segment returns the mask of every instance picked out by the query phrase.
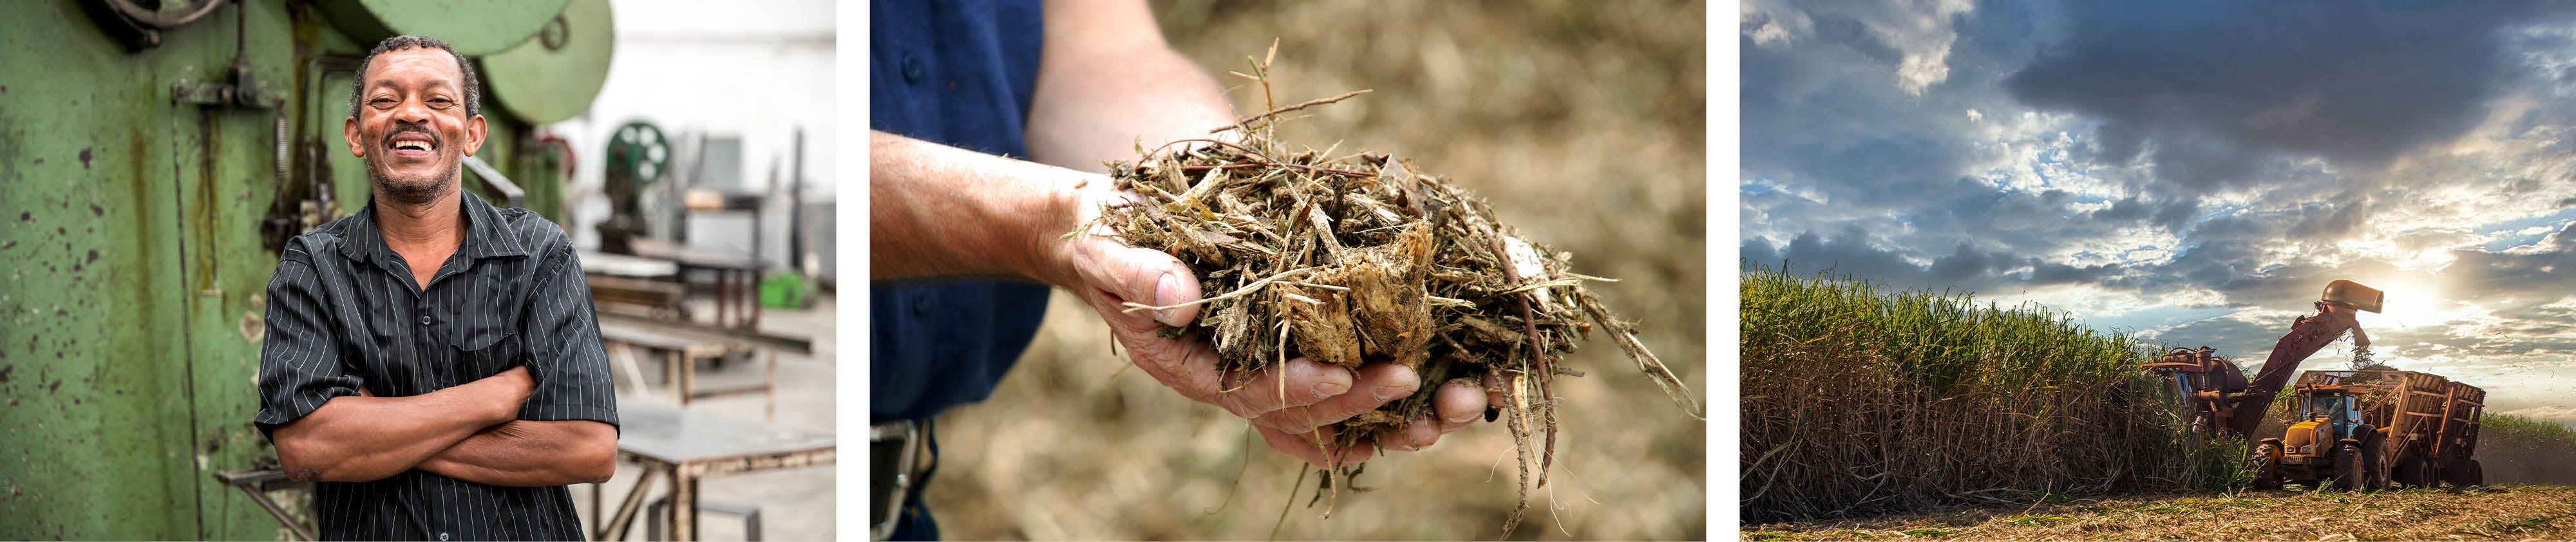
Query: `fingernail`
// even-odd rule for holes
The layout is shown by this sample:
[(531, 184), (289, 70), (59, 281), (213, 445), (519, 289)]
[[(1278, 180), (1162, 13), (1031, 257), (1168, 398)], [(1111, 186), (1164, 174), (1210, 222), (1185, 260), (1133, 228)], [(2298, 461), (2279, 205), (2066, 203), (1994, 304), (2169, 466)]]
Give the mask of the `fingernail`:
[(1380, 386), (1372, 389), (1372, 394), (1373, 398), (1381, 402), (1388, 401), (1398, 398), (1401, 392), (1398, 388), (1385, 386)]
[(1465, 423), (1474, 420), (1479, 414), (1470, 412), (1445, 419), (1448, 423), (1453, 424)]
[(1315, 384), (1313, 388), (1315, 398), (1320, 399), (1327, 398), (1344, 393), (1349, 389), (1347, 384), (1333, 381), (1326, 381)]
[[(1181, 303), (1180, 296), (1180, 280), (1174, 273), (1165, 272), (1158, 281), (1156, 292), (1155, 304), (1159, 306), (1169, 306)], [(1183, 323), (1176, 320), (1181, 309), (1174, 308), (1156, 311), (1157, 320), (1166, 325), (1173, 326), (1179, 326)]]

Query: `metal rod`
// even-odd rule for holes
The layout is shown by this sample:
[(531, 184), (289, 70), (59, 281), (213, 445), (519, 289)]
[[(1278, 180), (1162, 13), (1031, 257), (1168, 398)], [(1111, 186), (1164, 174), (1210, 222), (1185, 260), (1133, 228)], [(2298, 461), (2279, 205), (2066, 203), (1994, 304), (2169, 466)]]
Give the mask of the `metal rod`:
[(795, 129), (791, 164), (790, 187), (788, 193), (788, 265), (810, 275), (813, 271), (801, 268), (806, 258), (804, 237), (803, 198), (805, 190), (805, 133), (801, 126)]
[(236, 487), (251, 497), (254, 502), (260, 505), (275, 517), (297, 539), (307, 541), (319, 540), (311, 528), (296, 518), (264, 493), (251, 486), (241, 485)]
[(595, 540), (621, 540), (625, 538), (642, 503), (643, 496), (653, 478), (668, 466), (642, 461), (638, 461), (645, 469), (625, 497), (621, 499), (621, 505), (612, 520), (603, 525)]
[(500, 192), (506, 203), (505, 207), (515, 208), (524, 207), (525, 191), (487, 163), (474, 156), (464, 156), (464, 165), (488, 186)]

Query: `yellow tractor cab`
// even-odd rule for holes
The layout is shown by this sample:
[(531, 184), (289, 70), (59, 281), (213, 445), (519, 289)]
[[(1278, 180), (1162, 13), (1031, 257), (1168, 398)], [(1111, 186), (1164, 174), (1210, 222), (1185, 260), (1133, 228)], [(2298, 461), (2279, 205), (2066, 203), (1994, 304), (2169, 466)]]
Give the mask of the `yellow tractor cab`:
[(2376, 389), (2366, 386), (2322, 385), (2303, 383), (2297, 388), (2297, 400), (2304, 414), (2301, 421), (2290, 424), (2280, 438), (2263, 438), (2256, 448), (2258, 467), (2258, 488), (2276, 488), (2284, 481), (2295, 481), (2314, 486), (2328, 479), (2334, 479), (2336, 489), (2385, 490), (2389, 483), (2386, 469), (2381, 467), (2383, 431), (2365, 422), (2359, 393), (2367, 393)]
[(2315, 390), (2299, 398), (2304, 414), (2301, 421), (2290, 425), (2283, 438), (2285, 456), (2323, 459), (2331, 454), (2335, 445), (2350, 438), (2356, 446), (2360, 442), (2353, 432), (2365, 427), (2361, 422), (2356, 398), (2348, 391), (2338, 388)]

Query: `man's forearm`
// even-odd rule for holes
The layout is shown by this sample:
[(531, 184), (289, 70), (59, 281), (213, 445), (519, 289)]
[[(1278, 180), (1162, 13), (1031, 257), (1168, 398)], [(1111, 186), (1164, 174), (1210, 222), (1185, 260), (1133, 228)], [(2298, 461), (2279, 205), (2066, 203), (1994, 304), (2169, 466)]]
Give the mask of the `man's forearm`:
[(1236, 121), (1221, 86), (1208, 71), (1170, 48), (1142, 0), (1050, 0), (1046, 6), (1044, 52), (1026, 131), (1031, 157), (1037, 161), (1090, 172), (1105, 172), (1102, 161), (1133, 158), (1136, 144), (1151, 149), (1173, 140), (1210, 137), (1209, 131)]
[(518, 401), (493, 378), (410, 397), (345, 396), (334, 398), (300, 419), (274, 430), (272, 437), (288, 477), (308, 481), (362, 482), (385, 478), (408, 469), (489, 426), (510, 420)]
[(529, 487), (605, 482), (614, 472), (616, 444), (615, 428), (606, 424), (589, 420), (537, 421), (520, 420), (508, 422), (485, 429), (419, 463), (420, 470), (456, 479), (491, 485)]
[(1084, 186), (1107, 182), (1105, 178), (1051, 166), (975, 152), (872, 130), (869, 185), (871, 279), (898, 279), (936, 276), (1005, 278), (1057, 283), (1052, 246), (1076, 226)]

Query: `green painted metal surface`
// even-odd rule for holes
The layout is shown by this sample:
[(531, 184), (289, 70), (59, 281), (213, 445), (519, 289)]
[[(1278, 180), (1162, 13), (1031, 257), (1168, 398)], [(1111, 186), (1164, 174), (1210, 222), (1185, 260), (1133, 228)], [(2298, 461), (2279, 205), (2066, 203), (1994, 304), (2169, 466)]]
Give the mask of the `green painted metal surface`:
[(567, 0), (314, 0), (326, 16), (354, 39), (370, 45), (386, 37), (402, 34), (436, 37), (448, 43), (460, 53), (469, 56), (483, 56), (504, 51), (535, 35), (539, 29), (563, 11)]
[[(310, 175), (328, 177), (340, 205), (333, 217), (355, 212), (367, 199), (368, 179), (341, 139), (351, 80), (347, 70), (372, 42), (353, 39), (307, 2), (232, 2), (193, 24), (158, 31), (158, 44), (136, 48), (82, 9), (82, 0), (0, 2), (0, 539), (277, 539), (277, 522), (245, 495), (214, 480), (214, 472), (246, 468), (270, 446), (249, 421), (257, 407), (255, 380), (265, 307), (264, 289), (278, 256), (263, 225), (282, 190), (292, 199), (308, 197)], [(528, 189), (528, 206), (560, 221), (561, 171), (552, 151), (533, 142), (531, 126), (497, 114), (481, 156)], [(185, 90), (230, 80), (237, 58), (265, 99), (257, 105), (187, 103)], [(289, 145), (286, 171), (277, 169), (280, 117)]]
[(523, 121), (540, 124), (564, 121), (587, 111), (605, 81), (614, 49), (614, 22), (608, 0), (572, 0), (561, 13), (562, 25), (545, 28), (536, 39), (530, 39), (509, 50), (482, 58), (483, 75), (502, 107)]

